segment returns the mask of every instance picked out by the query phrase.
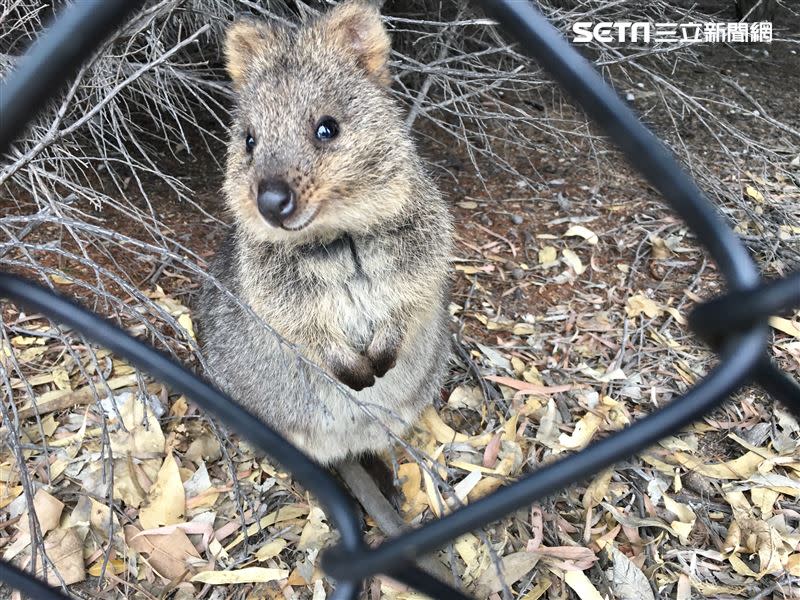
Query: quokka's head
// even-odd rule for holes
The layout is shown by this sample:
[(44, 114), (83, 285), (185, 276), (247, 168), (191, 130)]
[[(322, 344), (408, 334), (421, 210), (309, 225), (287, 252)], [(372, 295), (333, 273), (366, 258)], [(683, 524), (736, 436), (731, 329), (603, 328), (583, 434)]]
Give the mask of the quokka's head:
[(416, 159), (413, 146), (397, 106), (389, 91), (390, 76), (388, 66), (390, 42), (377, 9), (359, 0), (346, 0), (314, 21), (295, 27), (247, 20), (234, 23), (227, 32), (226, 47), (227, 66), (238, 98), (229, 145), (225, 189), (228, 202), (245, 231), (256, 239), (292, 243), (335, 237), (343, 232), (367, 231), (379, 223), (403, 212)]

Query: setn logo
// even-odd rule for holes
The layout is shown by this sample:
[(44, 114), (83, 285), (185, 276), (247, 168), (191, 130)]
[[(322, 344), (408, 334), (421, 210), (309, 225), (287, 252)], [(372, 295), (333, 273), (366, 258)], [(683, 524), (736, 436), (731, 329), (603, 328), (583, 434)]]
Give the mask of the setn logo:
[(595, 40), (606, 43), (615, 42), (635, 42), (642, 41), (648, 43), (651, 39), (651, 24), (647, 22), (601, 22), (595, 23), (583, 21), (573, 23), (574, 43), (587, 43)]

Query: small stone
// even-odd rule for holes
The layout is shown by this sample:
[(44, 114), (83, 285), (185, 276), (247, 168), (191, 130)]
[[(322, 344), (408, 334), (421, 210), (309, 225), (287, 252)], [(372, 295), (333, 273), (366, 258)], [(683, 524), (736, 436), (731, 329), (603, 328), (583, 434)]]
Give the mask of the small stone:
[(512, 222), (517, 225), (519, 225), (523, 223), (523, 218), (522, 216), (517, 214), (513, 214), (511, 217)]
[(525, 277), (525, 271), (520, 268), (516, 268), (511, 271), (511, 275), (513, 279), (518, 280), (524, 279)]
[(479, 220), (481, 224), (485, 226), (489, 226), (492, 225), (492, 221), (488, 215), (484, 214), (480, 216)]

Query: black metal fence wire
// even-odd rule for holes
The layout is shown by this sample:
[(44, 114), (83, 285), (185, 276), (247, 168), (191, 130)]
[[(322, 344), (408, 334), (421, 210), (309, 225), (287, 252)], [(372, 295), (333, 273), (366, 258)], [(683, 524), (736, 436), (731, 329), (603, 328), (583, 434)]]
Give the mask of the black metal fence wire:
[[(463, 533), (487, 524), (640, 451), (701, 417), (748, 381), (755, 381), (800, 417), (800, 385), (771, 362), (767, 354), (767, 317), (800, 304), (800, 273), (763, 285), (755, 264), (739, 240), (659, 140), (646, 129), (591, 66), (527, 0), (476, 0), (582, 107), (693, 230), (717, 264), (731, 292), (697, 308), (690, 316), (690, 326), (721, 353), (720, 363), (695, 387), (657, 412), (567, 458), (529, 474), (516, 483), (427, 525), (389, 540), (372, 550), (363, 543), (361, 520), (348, 495), (332, 477), (273, 430), (167, 356), (124, 333), (121, 329), (66, 299), (24, 279), (0, 272), (0, 295), (69, 326), (186, 395), (287, 468), (299, 482), (317, 496), (341, 536), (340, 543), (322, 553), (322, 569), (337, 582), (332, 598), (339, 600), (355, 598), (365, 577), (385, 573), (433, 597), (467, 599), (466, 595), (413, 566), (414, 558), (435, 550)], [(17, 135), (108, 34), (141, 4), (143, 0), (78, 0), (64, 11), (21, 60), (19, 66), (0, 84), (0, 154), (6, 153)], [(0, 581), (37, 600), (63, 600), (67, 597), (8, 563), (0, 561)]]

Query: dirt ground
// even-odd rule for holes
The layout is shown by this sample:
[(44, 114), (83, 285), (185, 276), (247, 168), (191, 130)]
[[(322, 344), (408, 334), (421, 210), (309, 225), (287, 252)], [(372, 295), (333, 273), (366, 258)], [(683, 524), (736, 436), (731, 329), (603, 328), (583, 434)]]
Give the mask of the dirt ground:
[[(538, 175), (535, 188), (506, 175), (489, 161), (478, 161), (478, 174), (465, 151), (423, 124), (419, 143), (457, 217), (451, 312), (455, 346), (451, 373), (436, 412), (427, 413), (410, 444), (429, 459), (420, 463), (404, 448), (394, 452), (405, 520), (415, 525), (435, 518), (459, 501), (470, 502), (659, 408), (686, 390), (713, 366), (713, 356), (688, 330), (684, 320), (694, 305), (723, 291), (722, 281), (691, 233), (663, 204), (658, 194), (606, 147), (556, 148), (542, 135), (538, 152), (516, 159), (519, 170)], [(777, 599), (800, 598), (800, 424), (756, 389), (747, 388), (696, 425), (612, 469), (462, 538), (443, 551), (442, 558), (475, 597), (538, 599), (725, 598)], [(218, 435), (192, 404), (147, 379), (156, 404), (136, 412), (133, 401), (118, 407), (131, 432), (105, 431), (102, 412), (63, 402), (37, 425), (32, 414), (22, 421), (31, 432), (43, 425), (53, 448), (75, 448), (68, 466), (33, 444), (25, 450), (35, 476), (62, 505), (63, 516), (87, 530), (95, 551), (83, 550), (90, 579), (71, 588), (79, 597), (140, 598), (324, 598), (330, 587), (315, 565), (318, 551), (336, 538), (316, 503), (286, 474), (233, 436)], [(634, 76), (626, 93), (645, 120), (718, 176), (728, 187), (714, 199), (753, 249), (766, 276), (776, 277), (800, 266), (800, 235), (780, 236), (800, 202), (800, 167), (792, 179), (753, 156), (732, 157), (719, 151), (719, 134), (690, 119), (676, 123), (657, 107), (660, 91), (638, 87)], [(703, 46), (697, 70), (675, 70), (667, 76), (686, 90), (724, 97), (738, 92), (709, 73), (727, 75), (759, 102), (761, 113), (800, 131), (800, 51), (796, 44), (739, 47)], [(70, 354), (51, 340), (40, 344), (36, 335), (48, 327), (5, 306), (4, 321), (19, 323), (19, 338), (8, 340), (30, 374), (44, 376), (62, 368), (64, 376), (45, 378), (37, 394), (67, 389), (73, 400), (102, 369), (80, 373), (65, 364)], [(110, 269), (124, 272), (175, 318), (188, 317), (198, 282), (174, 265), (111, 252)], [(209, 259), (224, 236), (224, 226), (198, 210), (173, 201), (165, 190), (158, 215), (171, 229), (171, 238)], [(150, 484), (167, 481), (169, 471), (183, 484), (185, 529), (136, 538)], [(204, 211), (222, 219), (221, 168), (212, 157), (183, 155), (174, 165)], [(119, 482), (133, 482), (109, 511), (96, 493), (103, 435), (118, 444), (153, 444), (162, 451), (114, 462)], [(776, 325), (770, 345), (780, 366), (800, 377), (800, 332), (797, 313)], [(0, 477), (0, 551), (7, 552), (18, 538), (20, 514), (2, 513), (21, 506), (11, 495), (13, 477)], [(212, 579), (187, 583), (186, 572), (241, 570), (248, 566), (271, 570), (272, 580), (219, 587)], [(127, 365), (100, 352), (94, 357), (122, 392), (136, 386), (136, 374)], [(419, 597), (387, 578), (376, 578), (365, 592), (372, 599)], [(126, 236), (141, 236), (141, 228), (122, 217), (98, 212), (92, 214)], [(762, 135), (762, 121), (750, 114), (728, 115), (753, 136)], [(0, 198), (0, 211), (24, 210), (24, 201)], [(745, 194), (762, 221), (755, 222), (739, 200)], [(14, 463), (0, 448), (0, 476)], [(371, 543), (383, 538), (370, 522), (366, 532)], [(569, 108), (554, 104), (543, 108), (560, 117)], [(151, 180), (148, 195), (159, 199), (160, 183)], [(90, 350), (78, 346), (75, 364)], [(78, 292), (64, 281), (60, 290)], [(106, 523), (115, 524), (109, 540)]]

